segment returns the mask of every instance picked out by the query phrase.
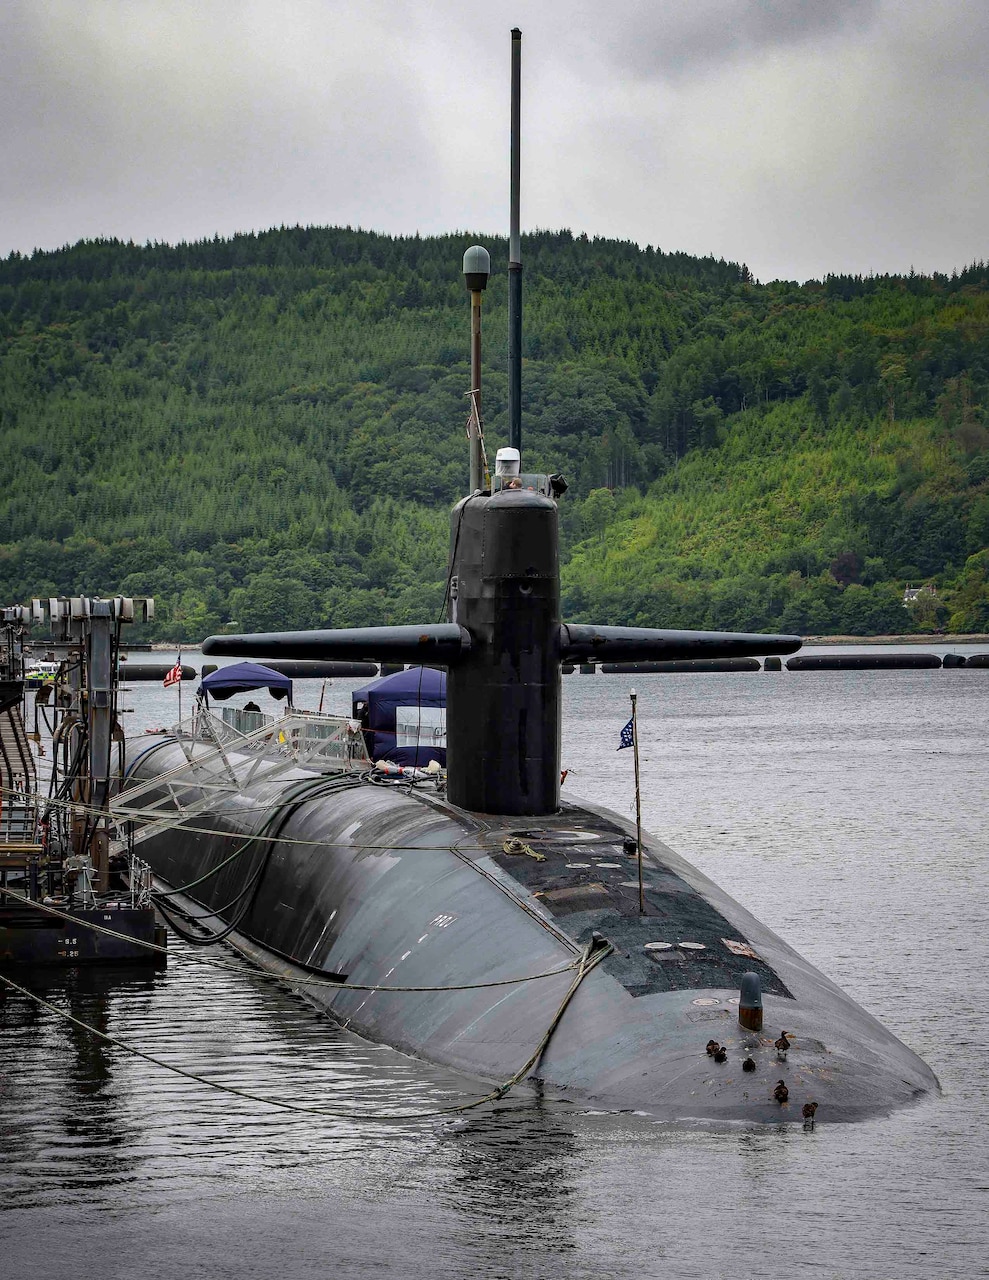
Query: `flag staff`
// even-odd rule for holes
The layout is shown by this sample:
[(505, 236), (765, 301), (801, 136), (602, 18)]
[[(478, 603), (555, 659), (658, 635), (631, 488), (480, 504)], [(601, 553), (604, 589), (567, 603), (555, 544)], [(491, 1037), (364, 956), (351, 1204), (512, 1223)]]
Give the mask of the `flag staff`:
[(177, 682), (179, 687), (179, 722), (181, 725), (182, 713), (182, 677), (181, 654), (181, 646), (179, 646), (175, 664), (168, 672), (163, 681), (163, 687), (167, 689)]
[(644, 914), (645, 910), (644, 899), (641, 818), (640, 783), (639, 760), (637, 726), (637, 692), (631, 688), (630, 695), (632, 710), (632, 732), (634, 760), (636, 818), (636, 833), (637, 855), (639, 902), (639, 913)]

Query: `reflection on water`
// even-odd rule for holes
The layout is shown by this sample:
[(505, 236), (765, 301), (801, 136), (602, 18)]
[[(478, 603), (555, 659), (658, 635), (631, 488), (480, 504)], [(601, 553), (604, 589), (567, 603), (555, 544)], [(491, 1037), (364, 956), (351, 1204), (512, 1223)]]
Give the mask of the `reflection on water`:
[[(600, 1114), (528, 1093), (456, 1118), (363, 1122), (291, 1114), (206, 1088), (90, 1037), (17, 995), (0, 1002), (0, 1224), (5, 1280), (67, 1273), (82, 1279), (135, 1275), (284, 1276), (687, 1277), (967, 1277), (985, 1274), (987, 1190), (982, 1121), (989, 1100), (983, 1063), (989, 1020), (982, 989), (989, 962), (989, 876), (983, 831), (989, 760), (989, 671), (654, 677), (638, 681), (645, 822), (781, 933), (926, 1058), (941, 1077), (945, 1096), (889, 1119), (856, 1126), (752, 1130), (658, 1125), (641, 1116)], [(225, 951), (214, 965), (175, 942), (167, 971), (31, 972), (25, 983), (83, 1021), (176, 1065), (250, 1092), (316, 1106), (416, 1112), (475, 1096), (476, 1083), (356, 1039)], [(574, 770), (565, 789), (631, 814), (631, 761), (614, 750), (628, 714), (627, 680), (599, 676), (567, 680), (564, 763)], [(163, 690), (149, 691), (145, 714), (160, 718)], [(339, 682), (329, 695), (344, 710), (347, 688)]]
[[(5, 1059), (18, 1065), (5, 1073), (2, 1117), (4, 1145), (13, 1175), (7, 1185), (7, 1207), (74, 1202), (113, 1205), (120, 1182), (138, 1182), (151, 1203), (178, 1177), (246, 1177), (257, 1187), (259, 1178), (280, 1186), (283, 1169), (302, 1179), (341, 1175), (348, 1158), (359, 1159), (364, 1177), (379, 1158), (390, 1163), (395, 1143), (430, 1127), (428, 1121), (355, 1122), (289, 1112), (207, 1087), (96, 1038), (14, 993), (0, 1007)], [(423, 1111), (457, 1103), (484, 1091), (471, 1082), (354, 1038), (228, 953), (217, 967), (175, 939), (168, 970), (152, 974), (96, 969), (20, 975), (17, 980), (76, 1018), (175, 1067), (230, 1087), (308, 1107), (390, 1113)]]
[(501, 1241), (511, 1234), (515, 1249), (527, 1253), (553, 1252), (565, 1268), (566, 1255), (575, 1251), (581, 1207), (577, 1184), (580, 1176), (579, 1143), (567, 1119), (554, 1114), (537, 1101), (530, 1110), (510, 1116), (495, 1114), (470, 1120), (453, 1139), (456, 1162), (450, 1170), (445, 1193), (463, 1221), (464, 1230), (474, 1235), (485, 1254), (496, 1255)]

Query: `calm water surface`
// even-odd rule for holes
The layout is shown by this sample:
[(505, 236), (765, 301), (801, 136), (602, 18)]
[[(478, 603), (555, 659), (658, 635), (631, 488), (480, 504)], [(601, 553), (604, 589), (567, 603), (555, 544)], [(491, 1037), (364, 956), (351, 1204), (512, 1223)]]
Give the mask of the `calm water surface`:
[[(17, 996), (0, 1005), (0, 1274), (4, 1277), (330, 1277), (334, 1276), (637, 1277), (972, 1277), (989, 1275), (989, 1160), (985, 1135), (989, 1033), (989, 864), (984, 817), (989, 790), (989, 670), (638, 677), (644, 824), (718, 881), (920, 1053), (942, 1079), (943, 1097), (882, 1121), (842, 1126), (721, 1131), (659, 1125), (641, 1116), (596, 1114), (523, 1096), (456, 1120), (350, 1121), (293, 1114), (215, 1092), (97, 1040)], [(315, 1106), (413, 1112), (465, 1100), (477, 1092), (474, 1082), (353, 1039), (224, 950), (212, 963), (176, 944), (165, 974), (30, 973), (25, 984), (81, 1019), (174, 1064), (255, 1093)], [(632, 752), (614, 750), (629, 712), (628, 677), (573, 677), (565, 681), (564, 792), (632, 814)], [(176, 694), (146, 685), (131, 693), (133, 729), (174, 719)], [(325, 691), (329, 709), (345, 711), (349, 684), (338, 680)], [(322, 686), (309, 681), (296, 692), (300, 705), (316, 706)]]

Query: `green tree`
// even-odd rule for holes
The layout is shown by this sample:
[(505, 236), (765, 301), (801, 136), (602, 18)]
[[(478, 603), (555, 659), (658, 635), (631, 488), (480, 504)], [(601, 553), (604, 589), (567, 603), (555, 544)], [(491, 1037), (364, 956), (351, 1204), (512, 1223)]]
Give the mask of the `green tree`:
[(614, 517), (615, 503), (613, 492), (606, 488), (599, 488), (592, 491), (583, 504), (582, 512), (585, 529), (593, 536), (603, 543), (608, 526)]

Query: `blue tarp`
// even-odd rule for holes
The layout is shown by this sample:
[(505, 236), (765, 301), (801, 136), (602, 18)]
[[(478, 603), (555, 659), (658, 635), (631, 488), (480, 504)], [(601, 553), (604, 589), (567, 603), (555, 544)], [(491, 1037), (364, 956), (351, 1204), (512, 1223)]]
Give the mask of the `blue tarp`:
[(225, 700), (235, 693), (252, 691), (266, 688), (273, 698), (287, 698), (291, 701), (292, 687), (291, 679), (265, 666), (249, 662), (243, 662), (219, 668), (202, 679), (199, 690), (218, 700)]
[(446, 760), (445, 748), (421, 745), (417, 747), (396, 747), (396, 708), (411, 706), (444, 708), (446, 704), (446, 673), (432, 668), (414, 667), (379, 679), (352, 692), (353, 716), (363, 724), (369, 752), (373, 760), (386, 759), (405, 764), (412, 763), (423, 765), (435, 758), (442, 765)]

